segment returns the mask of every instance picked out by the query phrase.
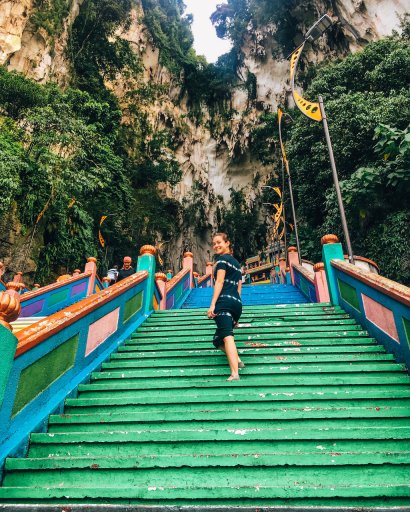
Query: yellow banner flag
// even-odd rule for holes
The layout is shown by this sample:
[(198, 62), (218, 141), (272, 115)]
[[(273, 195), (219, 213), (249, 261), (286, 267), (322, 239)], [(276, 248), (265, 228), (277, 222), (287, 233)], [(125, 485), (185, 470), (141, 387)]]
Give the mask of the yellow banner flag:
[(99, 241), (102, 247), (104, 248), (105, 246), (105, 241), (102, 235), (100, 229), (98, 233), (99, 239)]

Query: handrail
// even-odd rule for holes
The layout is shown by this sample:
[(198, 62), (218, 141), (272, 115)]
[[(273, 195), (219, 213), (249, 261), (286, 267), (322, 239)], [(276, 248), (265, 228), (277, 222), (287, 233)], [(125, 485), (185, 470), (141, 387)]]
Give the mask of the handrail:
[(306, 269), (306, 268), (301, 265), (295, 264), (293, 264), (293, 268), (301, 274), (309, 281), (313, 284), (314, 284), (314, 274), (313, 274)]
[(157, 292), (161, 300), (162, 298), (163, 300), (163, 293), (159, 286), (158, 287), (158, 283), (155, 279), (155, 289)]
[[(378, 265), (372, 260), (363, 256), (353, 255), (354, 261), (364, 262), (369, 264), (372, 266), (374, 266), (380, 273), (380, 269)], [(345, 254), (344, 255), (344, 259), (347, 261), (349, 258), (349, 256)]]
[(206, 274), (198, 278), (198, 285), (207, 280), (208, 279), (210, 279), (212, 277), (211, 274)]
[(174, 288), (190, 271), (190, 269), (188, 268), (183, 268), (170, 280), (166, 283), (166, 292), (168, 295), (168, 292)]
[(367, 272), (345, 261), (335, 259), (331, 261), (331, 265), (341, 271), (344, 272), (371, 287), (406, 305), (406, 306), (410, 307), (410, 288), (389, 279), (374, 273)]
[(99, 307), (107, 303), (127, 290), (148, 278), (148, 271), (142, 271), (136, 273), (121, 281), (89, 297), (58, 312), (51, 315), (46, 319), (36, 323), (18, 332), (16, 336), (18, 341), (15, 357), (16, 358), (40, 343), (53, 334), (60, 331), (69, 325), (80, 319)]
[(35, 290), (29, 291), (25, 293), (21, 296), (20, 301), (22, 303), (26, 301), (41, 295), (50, 291), (53, 291), (61, 287), (67, 286), (67, 284), (73, 283), (80, 280), (85, 278), (91, 276), (91, 272), (85, 272), (72, 277), (64, 281), (55, 282), (44, 286)]

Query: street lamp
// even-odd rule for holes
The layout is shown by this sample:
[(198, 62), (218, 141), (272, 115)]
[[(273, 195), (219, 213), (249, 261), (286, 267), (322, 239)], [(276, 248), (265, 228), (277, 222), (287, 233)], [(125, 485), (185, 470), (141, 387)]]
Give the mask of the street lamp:
[(281, 125), (282, 118), (283, 114), (282, 110), (278, 107), (278, 117), (279, 137), (281, 149), (282, 157), (282, 163), (286, 170), (288, 181), (289, 191), (290, 195), (292, 212), (294, 224), (294, 229), (295, 233), (298, 256), (300, 265), (302, 261), (301, 255), (299, 239), (298, 235), (298, 231), (296, 215), (294, 201), (292, 185), (290, 172), (289, 163), (287, 159), (285, 148), (282, 140)]
[(329, 153), (334, 185), (335, 186), (339, 210), (350, 263), (354, 264), (353, 253), (345, 213), (339, 182), (327, 120), (322, 97), (318, 96), (318, 103), (308, 101), (295, 91), (295, 77), (297, 65), (305, 45), (307, 41), (312, 42), (322, 35), (332, 24), (332, 21), (328, 15), (324, 15), (310, 28), (306, 34), (303, 43), (290, 55), (290, 74), (292, 94), (295, 101), (296, 105), (306, 117), (318, 122), (322, 121)]

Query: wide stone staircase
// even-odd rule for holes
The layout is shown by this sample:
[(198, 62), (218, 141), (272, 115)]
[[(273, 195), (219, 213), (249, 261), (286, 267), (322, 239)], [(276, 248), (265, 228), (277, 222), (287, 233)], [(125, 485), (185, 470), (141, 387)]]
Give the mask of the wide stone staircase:
[(410, 380), (403, 365), (399, 364), (340, 308), (325, 304), (287, 304), (279, 306), (245, 306), (236, 338), (241, 357), (246, 364), (239, 382), (226, 382), (229, 372), (224, 354), (214, 349), (211, 342), (214, 324), (206, 319), (204, 309), (155, 312), (87, 383), (80, 386), (78, 397), (66, 399), (64, 414), (50, 416), (48, 433), (32, 433), (27, 459), (7, 459), (3, 485), (0, 489), (0, 503), (113, 504), (219, 506), (267, 506), (332, 507), (338, 511), (342, 506), (399, 507), (410, 506)]

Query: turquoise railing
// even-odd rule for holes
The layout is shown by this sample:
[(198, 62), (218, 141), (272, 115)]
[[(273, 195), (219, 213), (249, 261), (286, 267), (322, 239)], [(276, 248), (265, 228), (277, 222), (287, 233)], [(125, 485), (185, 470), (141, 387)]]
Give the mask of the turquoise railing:
[(29, 432), (41, 431), (47, 420), (48, 415), (62, 406), (63, 400), (101, 364), (117, 346), (123, 342), (148, 316), (144, 308), (144, 300), (148, 292), (149, 272), (142, 271), (67, 308), (18, 332), (15, 336), (0, 324), (0, 345), (2, 352), (2, 363), (0, 369), (0, 463), (7, 455), (19, 455), (26, 450)]
[(340, 305), (358, 321), (378, 342), (384, 345), (387, 350), (395, 355), (397, 361), (404, 362), (410, 372), (410, 288), (368, 271), (344, 261), (342, 246), (335, 239), (323, 244), (323, 258), (331, 300), (334, 305)]

